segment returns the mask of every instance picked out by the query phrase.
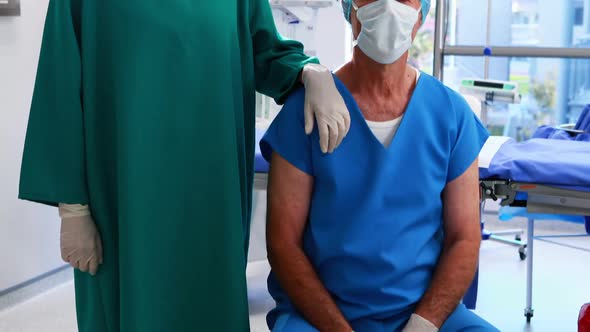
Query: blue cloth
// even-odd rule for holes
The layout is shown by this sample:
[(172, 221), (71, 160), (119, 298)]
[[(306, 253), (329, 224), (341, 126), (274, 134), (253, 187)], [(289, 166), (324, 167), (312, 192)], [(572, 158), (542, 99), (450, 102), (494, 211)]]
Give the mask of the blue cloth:
[(583, 141), (585, 142), (590, 141), (590, 133), (581, 133), (577, 134), (561, 129), (550, 126), (542, 126), (538, 128), (532, 136), (532, 139), (547, 139), (560, 140), (579, 141)]
[[(500, 331), (462, 305), (459, 305), (447, 320), (438, 332), (498, 332)], [(365, 321), (350, 322), (355, 332), (393, 332), (401, 330), (405, 325), (406, 321), (388, 320), (363, 320)], [(277, 321), (277, 325), (272, 329), (272, 332), (320, 332), (296, 313), (283, 314)]]
[(589, 132), (590, 132), (590, 105), (589, 105), (585, 107), (585, 108), (582, 112), (576, 124), (575, 129), (584, 131)]
[(549, 139), (532, 139), (521, 143), (510, 140), (504, 143), (492, 160), (489, 169), (480, 169), (480, 175), (482, 179), (492, 178), (509, 179), (514, 181), (562, 187), (577, 190), (590, 191), (590, 144), (586, 142)]
[(257, 142), (255, 149), (255, 161), (254, 165), (255, 173), (268, 173), (269, 169), (269, 164), (263, 157), (261, 152), (259, 143), (263, 137), (265, 133), (263, 130), (257, 129), (256, 130), (256, 144)]
[(588, 105), (582, 112), (574, 128), (576, 130), (583, 131), (586, 133), (574, 133), (561, 129), (549, 126), (542, 126), (533, 134), (532, 138), (538, 138), (560, 140), (568, 140), (590, 142), (590, 105)]
[[(309, 223), (304, 232), (304, 250), (322, 281), (348, 320), (370, 319), (407, 320), (428, 287), (442, 248), (443, 235), (441, 194), (447, 183), (462, 175), (475, 160), (488, 136), (487, 131), (474, 114), (464, 99), (432, 77), (422, 73), (397, 134), (389, 147), (385, 148), (372, 133), (354, 99), (344, 85), (335, 77), (336, 84), (351, 114), (351, 127), (348, 136), (334, 153), (326, 155), (321, 152), (317, 130), (308, 137), (304, 131), (304, 91), (300, 90), (290, 97), (261, 142), (262, 155), (269, 161), (273, 150), (294, 166), (315, 178), (311, 205)], [(268, 283), (270, 292), (278, 305), (267, 317), (271, 330), (280, 315), (296, 311), (271, 272)]]

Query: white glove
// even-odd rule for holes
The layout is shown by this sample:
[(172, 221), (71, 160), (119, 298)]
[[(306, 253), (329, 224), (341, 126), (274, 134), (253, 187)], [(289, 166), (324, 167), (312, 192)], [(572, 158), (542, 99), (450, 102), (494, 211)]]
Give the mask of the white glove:
[(308, 135), (313, 131), (314, 125), (314, 117), (317, 122), (320, 138), (320, 146), (323, 153), (332, 153), (340, 144), (350, 129), (350, 115), (346, 105), (334, 82), (334, 79), (330, 70), (321, 65), (315, 64), (309, 64), (304, 67), (302, 74), (302, 81), (305, 87), (305, 130)]
[(439, 329), (433, 324), (427, 320), (420, 316), (416, 314), (412, 314), (410, 319), (402, 331), (403, 332), (438, 332)]
[(59, 209), (62, 220), (61, 229), (61, 237), (60, 241), (62, 259), (73, 267), (83, 272), (89, 272), (92, 276), (96, 275), (99, 266), (103, 261), (103, 257), (102, 242), (99, 233), (87, 207), (79, 205), (70, 205), (60, 204)]

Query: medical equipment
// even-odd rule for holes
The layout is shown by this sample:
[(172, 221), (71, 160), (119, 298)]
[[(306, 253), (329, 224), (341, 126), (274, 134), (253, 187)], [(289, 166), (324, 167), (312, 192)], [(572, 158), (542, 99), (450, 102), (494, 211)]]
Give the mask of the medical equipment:
[[(490, 160), (490, 165), (480, 165), (480, 171), (482, 200), (499, 200), (502, 206), (526, 207), (528, 214), (543, 214), (585, 216), (590, 215), (590, 179), (587, 175), (590, 171), (590, 146), (587, 142), (565, 141), (546, 139), (535, 139), (522, 143), (518, 143), (513, 140), (506, 140), (494, 149), (483, 149), (481, 160)], [(527, 288), (525, 316), (529, 323), (535, 312), (532, 307), (533, 245), (535, 219), (533, 215), (529, 215), (527, 225)]]
[[(486, 199), (501, 200), (501, 206), (526, 206), (528, 213), (579, 215), (590, 215), (590, 192), (579, 191), (575, 190), (566, 190), (554, 187), (527, 183), (515, 182), (508, 180), (491, 180), (489, 181), (481, 181), (482, 186), (483, 198)], [(525, 316), (529, 323), (534, 314), (532, 306), (533, 247), (534, 233), (534, 219), (530, 218), (527, 221), (527, 252), (528, 256), (527, 265), (527, 288)], [(518, 199), (518, 194), (524, 194), (528, 196), (526, 199)]]
[[(467, 78), (462, 80), (459, 91), (466, 96), (470, 96), (480, 101), (481, 105), (480, 119), (485, 125), (489, 125), (489, 111), (492, 106), (515, 104), (520, 103), (521, 97), (519, 93), (519, 83), (513, 82)], [(524, 231), (519, 229), (491, 232), (482, 228), (482, 237), (485, 240), (489, 239), (518, 247), (521, 260), (526, 259), (526, 244), (522, 242), (522, 235)], [(485, 208), (485, 199), (481, 205), (482, 227), (484, 226), (483, 216), (483, 212)], [(504, 238), (508, 235), (515, 235), (514, 240)]]
[(494, 105), (519, 104), (521, 99), (518, 82), (512, 82), (474, 79), (463, 79), (459, 88), (459, 91), (463, 94), (470, 95), (478, 99), (482, 102), (482, 107), (481, 120), (484, 124), (488, 124), (488, 116), (489, 106)]

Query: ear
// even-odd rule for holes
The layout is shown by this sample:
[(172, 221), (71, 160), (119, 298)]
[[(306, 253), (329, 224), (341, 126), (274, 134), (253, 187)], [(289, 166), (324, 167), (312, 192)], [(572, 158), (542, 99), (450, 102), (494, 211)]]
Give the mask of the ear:
[(412, 40), (414, 40), (418, 32), (422, 25), (422, 11), (421, 13), (420, 11), (418, 20), (415, 25), (412, 32)]
[(350, 23), (352, 31), (353, 37), (354, 39), (358, 38), (358, 36), (360, 33), (361, 29), (361, 25), (357, 18), (356, 13), (357, 12), (353, 9), (351, 10), (350, 19)]

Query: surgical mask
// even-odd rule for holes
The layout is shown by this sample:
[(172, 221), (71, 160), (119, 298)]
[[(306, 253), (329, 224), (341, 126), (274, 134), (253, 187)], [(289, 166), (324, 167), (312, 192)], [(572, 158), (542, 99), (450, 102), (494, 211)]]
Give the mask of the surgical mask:
[(354, 46), (358, 46), (368, 57), (381, 64), (391, 64), (400, 59), (403, 54), (408, 51), (412, 44), (412, 33), (419, 16), (420, 9), (416, 10), (408, 5), (399, 2), (395, 0), (379, 0), (359, 8), (353, 0), (353, 6), (357, 12), (357, 18), (362, 27), (358, 39), (354, 42)]

